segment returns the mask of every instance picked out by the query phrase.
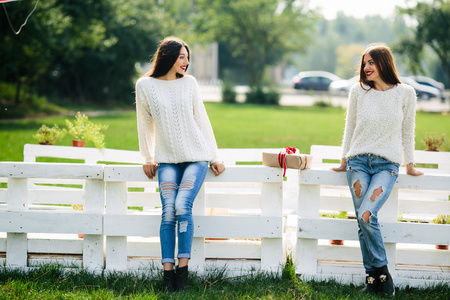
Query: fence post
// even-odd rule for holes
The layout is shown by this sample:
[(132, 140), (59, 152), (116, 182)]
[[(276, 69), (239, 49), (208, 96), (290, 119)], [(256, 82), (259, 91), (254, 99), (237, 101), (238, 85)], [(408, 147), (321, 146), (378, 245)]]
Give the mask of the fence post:
[[(394, 187), (389, 197), (381, 209), (378, 215), (380, 222), (388, 222), (392, 223), (397, 222), (398, 206), (398, 189)], [(385, 243), (385, 248), (388, 261), (388, 265), (389, 271), (393, 277), (396, 277), (396, 243)], [(381, 227), (382, 235), (384, 230)]]
[[(261, 217), (279, 217), (282, 221), (283, 215), (282, 216), (283, 201), (283, 182), (278, 183), (262, 183), (261, 192)], [(283, 238), (261, 238), (261, 270), (270, 271), (276, 271), (282, 264), (284, 260)], [(283, 228), (280, 228), (280, 232), (283, 233)]]
[[(84, 234), (83, 253), (83, 267), (90, 269), (104, 269), (104, 243), (103, 234), (96, 235)], [(85, 180), (85, 194), (84, 213), (91, 214), (98, 214), (103, 216), (105, 209), (105, 181), (96, 179), (94, 180)]]
[[(106, 236), (106, 270), (127, 270), (127, 236)], [(127, 182), (106, 182), (106, 215), (125, 215), (127, 211)]]
[[(191, 262), (190, 261), (191, 266), (201, 271), (204, 269), (205, 259), (205, 237), (193, 237), (192, 249)], [(205, 202), (205, 182), (201, 187), (194, 202), (193, 209), (192, 213), (194, 217), (197, 216), (204, 216), (205, 214), (206, 203)]]
[[(27, 233), (7, 233), (6, 260), (6, 265), (16, 267), (26, 267), (27, 265), (28, 248)], [(8, 178), (8, 190), (7, 207), (10, 212), (24, 212), (28, 211), (28, 179), (24, 178)]]
[[(318, 239), (308, 239), (298, 238), (297, 241), (295, 261), (296, 265), (296, 273), (317, 274), (318, 244)], [(301, 171), (299, 171), (299, 182), (298, 205), (298, 218), (319, 218), (320, 190), (320, 185), (305, 185), (301, 184)], [(297, 234), (303, 230), (299, 227)]]

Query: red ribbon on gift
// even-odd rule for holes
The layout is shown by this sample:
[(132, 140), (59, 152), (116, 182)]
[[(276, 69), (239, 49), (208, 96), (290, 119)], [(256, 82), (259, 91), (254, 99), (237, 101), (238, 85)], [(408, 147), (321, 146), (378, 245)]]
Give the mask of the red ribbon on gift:
[(291, 147), (288, 146), (284, 147), (284, 150), (280, 151), (278, 155), (278, 161), (281, 168), (283, 168), (283, 177), (285, 177), (286, 169), (287, 169), (286, 162), (286, 154), (295, 154), (297, 150), (295, 147)]

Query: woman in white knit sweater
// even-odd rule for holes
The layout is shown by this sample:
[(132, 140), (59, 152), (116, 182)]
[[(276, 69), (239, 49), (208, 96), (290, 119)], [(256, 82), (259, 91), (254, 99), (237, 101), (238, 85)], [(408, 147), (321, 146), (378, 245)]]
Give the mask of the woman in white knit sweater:
[(364, 266), (367, 274), (365, 291), (393, 295), (395, 290), (392, 278), (387, 267), (388, 262), (377, 216), (378, 212), (388, 198), (397, 179), (400, 164), (405, 163), (407, 174), (415, 176), (424, 174), (414, 168), (414, 146), (415, 114), (416, 94), (413, 88), (400, 82), (397, 73), (393, 56), (389, 48), (382, 44), (370, 44), (362, 55), (360, 67), (360, 81), (351, 88), (349, 96), (345, 128), (342, 146), (343, 150), (340, 166), (331, 170), (338, 171), (346, 171), (358, 223), (358, 233)]
[[(224, 165), (219, 159), (217, 146), (211, 125), (204, 106), (199, 94), (198, 85), (195, 78), (189, 75), (185, 75), (190, 59), (190, 51), (188, 45), (183, 41), (175, 37), (168, 37), (161, 42), (153, 58), (153, 66), (150, 72), (139, 79), (136, 84), (136, 101), (139, 144), (141, 154), (145, 157), (144, 172), (151, 179), (158, 173), (159, 188), (162, 205), (162, 216), (160, 230), (162, 261), (164, 272), (164, 287), (170, 291), (182, 290), (188, 285), (188, 263), (190, 259), (194, 228), (192, 214), (192, 208), (194, 200), (204, 180), (209, 164), (217, 177), (226, 169)], [(174, 257), (176, 236), (178, 237), (178, 265), (175, 272), (174, 267), (175, 261)]]

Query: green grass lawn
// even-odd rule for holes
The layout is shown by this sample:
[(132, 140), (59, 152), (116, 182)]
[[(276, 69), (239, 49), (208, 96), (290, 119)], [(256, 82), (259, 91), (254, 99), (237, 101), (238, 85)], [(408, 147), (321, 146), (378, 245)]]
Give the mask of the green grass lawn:
[[(205, 103), (214, 131), (219, 148), (280, 148), (286, 146), (296, 146), (303, 153), (309, 153), (310, 145), (340, 145), (345, 122), (345, 110), (340, 108), (328, 107), (269, 107), (253, 105), (230, 105), (219, 103)], [(46, 117), (27, 120), (9, 121), (0, 122), (0, 138), (3, 142), (0, 146), (0, 161), (23, 161), (23, 145), (27, 143), (38, 143), (32, 137), (43, 123), (50, 126), (55, 124), (65, 128), (65, 119), (73, 120), (73, 117)], [(94, 117), (89, 117), (92, 121), (110, 125), (106, 131), (105, 143), (107, 148), (130, 150), (138, 150), (138, 144), (135, 111), (111, 114)], [(431, 113), (418, 112), (416, 119), (416, 150), (424, 149), (422, 139), (427, 132), (440, 136), (443, 133), (450, 138), (450, 115)], [(71, 145), (71, 137), (67, 136), (56, 145)], [(447, 142), (440, 150), (444, 151), (450, 151), (450, 143)], [(86, 147), (93, 147), (93, 144), (88, 142)]]
[[(291, 264), (287, 264), (280, 273), (269, 273), (255, 272), (249, 275), (226, 277), (223, 269), (213, 269), (202, 275), (191, 272), (189, 290), (182, 292), (169, 294), (162, 289), (162, 276), (161, 271), (150, 270), (146, 273), (137, 274), (109, 273), (97, 275), (81, 269), (65, 270), (54, 265), (45, 265), (27, 272), (20, 270), (15, 270), (0, 268), (0, 299), (184, 299), (277, 299), (281, 300), (294, 299), (383, 299), (390, 298), (371, 294), (363, 294), (359, 291), (363, 286), (345, 285), (339, 284), (334, 281), (322, 282), (311, 281), (305, 282), (296, 277)], [(431, 299), (450, 299), (450, 287), (442, 284), (431, 288), (423, 289), (406, 287), (402, 289), (397, 289), (394, 299), (418, 299), (422, 300)]]

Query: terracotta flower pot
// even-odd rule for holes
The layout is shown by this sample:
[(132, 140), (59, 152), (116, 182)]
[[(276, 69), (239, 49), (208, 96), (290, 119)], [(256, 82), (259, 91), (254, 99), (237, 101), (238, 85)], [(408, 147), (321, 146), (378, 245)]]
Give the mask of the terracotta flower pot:
[(447, 250), (449, 249), (449, 245), (435, 245), (435, 248), (441, 250)]
[(337, 245), (344, 245), (344, 240), (330, 240), (330, 244)]
[(84, 234), (78, 234), (78, 238), (84, 238)]
[(85, 147), (86, 142), (84, 141), (77, 140), (73, 140), (72, 143), (73, 147)]

